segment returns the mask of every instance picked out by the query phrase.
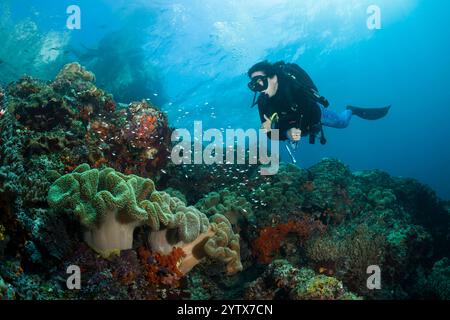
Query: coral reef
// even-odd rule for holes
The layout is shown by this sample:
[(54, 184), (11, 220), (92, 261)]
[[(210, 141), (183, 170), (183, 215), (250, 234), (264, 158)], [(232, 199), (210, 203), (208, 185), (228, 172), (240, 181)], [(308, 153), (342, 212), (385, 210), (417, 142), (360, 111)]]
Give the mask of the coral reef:
[(153, 180), (133, 175), (124, 175), (111, 168), (106, 168), (101, 170), (93, 169), (87, 164), (81, 164), (72, 173), (59, 177), (49, 189), (48, 198), (49, 205), (57, 212), (68, 210), (74, 214), (85, 228), (84, 241), (92, 248), (103, 255), (108, 256), (114, 252), (133, 248), (133, 234), (136, 227), (147, 224), (151, 230), (149, 241), (152, 250), (162, 254), (170, 254), (173, 247), (181, 248), (184, 253), (180, 268), (184, 274), (191, 270), (200, 260), (195, 256), (201, 254), (197, 247), (203, 245), (205, 255), (218, 259), (227, 263), (227, 269), (230, 274), (241, 270), (239, 236), (233, 233), (230, 223), (224, 216), (217, 215), (211, 216), (211, 225), (206, 216), (193, 207), (186, 207), (182, 201), (163, 192), (156, 192)]
[(230, 223), (226, 217), (218, 214), (210, 217), (211, 221), (211, 230), (214, 234), (214, 236), (210, 237), (205, 244), (204, 249), (206, 255), (224, 262), (226, 265), (226, 269), (229, 274), (233, 274), (242, 270), (242, 266), (240, 256), (240, 245), (239, 241), (240, 239), (239, 235), (234, 233)]
[(314, 240), (309, 242), (306, 249), (307, 256), (314, 265), (316, 270), (344, 279), (348, 287), (353, 290), (359, 292), (364, 292), (367, 296), (369, 293), (364, 290), (367, 277), (366, 270), (368, 266), (373, 265), (384, 267), (386, 246), (386, 240), (381, 236), (373, 232), (365, 225), (360, 225), (351, 233), (346, 233), (342, 239), (335, 234), (335, 237), (327, 236), (319, 237)]
[(0, 275), (0, 300), (14, 300), (15, 298), (15, 291), (13, 287), (9, 284), (5, 283), (2, 277)]
[(147, 281), (152, 284), (161, 284), (165, 285), (178, 286), (181, 279), (184, 275), (184, 272), (180, 270), (179, 263), (186, 255), (183, 249), (178, 247), (171, 250), (169, 254), (164, 255), (160, 253), (153, 253), (142, 246), (138, 251), (141, 262), (145, 265)]
[[(191, 215), (191, 227), (184, 228), (185, 232), (189, 231), (193, 236), (188, 234), (184, 235), (179, 230), (175, 232), (169, 229), (164, 229), (158, 232), (151, 232), (148, 239), (149, 245), (155, 252), (167, 255), (170, 255), (174, 249), (181, 249), (184, 254), (181, 258), (179, 262), (178, 268), (182, 274), (186, 274), (206, 257), (210, 257), (226, 264), (226, 270), (230, 275), (242, 270), (242, 265), (240, 259), (240, 252), (239, 235), (233, 233), (230, 223), (224, 216), (216, 215), (210, 218), (211, 222), (210, 224), (207, 219), (201, 219), (195, 218), (195, 215)], [(193, 227), (195, 224), (200, 225), (200, 229)]]
[[(165, 115), (148, 102), (135, 103), (141, 106), (141, 112), (151, 112), (155, 117), (154, 130), (144, 132), (150, 142), (146, 145), (135, 146), (133, 141), (122, 133), (131, 117), (126, 110), (119, 110), (111, 95), (96, 87), (94, 74), (86, 70), (76, 62), (63, 67), (53, 81), (42, 81), (26, 76), (2, 89), (2, 115), (0, 119), (0, 199), (1, 221), (8, 230), (11, 240), (9, 244), (12, 250), (20, 250), (26, 256), (34, 251), (39, 251), (44, 260), (49, 257), (60, 259), (71, 250), (73, 242), (77, 242), (77, 234), (67, 234), (62, 226), (70, 226), (72, 222), (65, 216), (52, 222), (48, 218), (47, 194), (51, 184), (62, 174), (72, 172), (79, 164), (86, 163), (97, 168), (107, 166), (129, 172), (138, 173), (142, 176), (154, 176), (167, 162), (167, 151), (170, 146), (170, 129)], [(52, 241), (48, 236), (49, 232), (61, 236), (61, 242)], [(25, 244), (28, 240), (28, 247), (25, 251)], [(148, 157), (150, 149), (153, 157)], [(29, 258), (35, 262), (39, 260)]]
[[(182, 191), (186, 198), (188, 203), (192, 204), (196, 203), (209, 193), (213, 192), (217, 192), (231, 185), (234, 185), (233, 191), (238, 191), (238, 193), (247, 193), (250, 189), (259, 184), (259, 181), (254, 178), (258, 176), (258, 166), (246, 164), (237, 164), (233, 165), (225, 164), (210, 165), (202, 164), (190, 164), (176, 165), (171, 162), (163, 169), (159, 182), (162, 189), (171, 187)], [(246, 163), (248, 163), (248, 154), (246, 154)]]
[[(438, 198), (433, 190), (413, 179), (393, 177), (379, 170), (351, 172), (346, 165), (335, 159), (324, 159), (307, 170), (281, 163), (278, 175), (260, 176), (258, 165), (176, 165), (169, 162), (171, 130), (166, 115), (148, 100), (133, 102), (127, 105), (115, 103), (114, 97), (96, 86), (94, 74), (75, 62), (64, 66), (53, 81), (42, 81), (26, 76), (0, 89), (0, 299), (352, 299), (449, 299), (449, 240), (450, 216), (449, 203)], [(70, 265), (79, 266), (83, 274), (81, 290), (66, 289), (67, 269)], [(367, 266), (380, 266), (382, 287), (376, 290), (367, 289)]]
[[(261, 263), (270, 263), (274, 256), (278, 254), (280, 249), (285, 241), (287, 242), (288, 235), (294, 235), (296, 238), (293, 247), (295, 253), (296, 248), (302, 245), (315, 233), (322, 233), (325, 229), (324, 225), (319, 221), (315, 221), (310, 218), (306, 217), (296, 221), (292, 220), (287, 223), (268, 227), (261, 229), (259, 235), (252, 244), (254, 254)], [(291, 256), (290, 252), (285, 252), (286, 256)], [(285, 249), (286, 251), (290, 249)]]
[[(440, 201), (431, 190), (414, 180), (391, 177), (387, 174), (378, 170), (352, 173), (339, 160), (325, 159), (308, 170), (302, 170), (290, 165), (281, 165), (278, 175), (267, 177), (249, 174), (249, 183), (243, 187), (240, 183), (228, 184), (225, 194), (233, 198), (245, 198), (251, 206), (256, 222), (251, 232), (245, 232), (241, 240), (241, 248), (244, 270), (264, 270), (263, 266), (250, 261), (266, 263), (277, 257), (287, 259), (294, 265), (307, 266), (321, 275), (334, 277), (355, 293), (370, 299), (404, 299), (408, 297), (436, 297), (424, 289), (418, 296), (413, 286), (424, 279), (417, 271), (423, 269), (430, 271), (430, 262), (449, 256), (448, 245), (446, 249), (443, 244), (448, 243), (444, 230), (450, 227), (450, 218), (444, 202)], [(366, 270), (369, 265), (378, 265), (383, 271), (383, 285), (381, 290), (368, 290), (366, 285), (367, 275)], [(208, 202), (212, 211), (224, 210), (223, 200), (217, 193), (211, 193), (206, 198), (199, 201), (197, 205), (208, 208)], [(306, 217), (311, 226), (321, 226), (305, 237), (295, 231), (299, 221)], [(204, 282), (221, 281), (210, 277), (203, 277)], [(426, 220), (418, 207), (429, 215)], [(430, 221), (441, 223), (439, 227)]]
[(432, 272), (428, 280), (430, 285), (434, 289), (437, 294), (439, 299), (446, 300), (450, 300), (450, 263), (448, 258), (444, 258), (436, 263), (433, 267)]
[(9, 241), (9, 238), (6, 234), (6, 230), (4, 226), (0, 224), (0, 259), (2, 258), (4, 254), (4, 250), (6, 246), (8, 241)]
[(100, 252), (131, 249), (132, 247), (134, 229), (149, 219), (149, 213), (141, 207), (143, 201), (152, 194), (155, 188), (152, 180), (138, 177), (133, 175), (127, 176), (119, 174), (111, 168), (106, 168), (102, 170), (91, 169), (88, 164), (82, 164), (71, 173), (58, 178), (49, 189), (48, 198), (49, 206), (58, 212), (66, 209), (72, 211), (86, 229), (84, 239), (91, 247)]
[(267, 221), (275, 220), (279, 223), (287, 223), (287, 218), (284, 214), (280, 216), (280, 213), (290, 213), (300, 211), (304, 203), (305, 195), (302, 191), (303, 181), (307, 182), (307, 176), (305, 172), (298, 170), (294, 165), (281, 165), (278, 174), (272, 177), (266, 178), (255, 187), (248, 196), (254, 208), (257, 222), (260, 227), (268, 224)]
[[(169, 285), (160, 286), (160, 282), (149, 282), (147, 267), (149, 260), (143, 261), (144, 256), (139, 249), (139, 254), (134, 250), (123, 250), (118, 255), (114, 255), (107, 259), (101, 259), (91, 250), (86, 245), (82, 244), (79, 247), (68, 260), (66, 265), (76, 265), (80, 267), (83, 274), (80, 290), (65, 291), (65, 298), (72, 299), (85, 299), (89, 300), (96, 299), (134, 299), (143, 300), (168, 298), (168, 296), (173, 295), (177, 297), (181, 295), (180, 289), (175, 286)], [(163, 275), (158, 272), (158, 279), (163, 279)], [(163, 267), (156, 266), (158, 269)]]
[(418, 285), (422, 286), (419, 290), (418, 294), (419, 298), (424, 292), (428, 293), (430, 298), (445, 300), (450, 300), (450, 260), (446, 257), (436, 262), (431, 270), (431, 273), (427, 276), (423, 276), (423, 282)]
[(243, 226), (256, 224), (256, 219), (253, 213), (251, 205), (245, 198), (240, 196), (235, 192), (230, 192), (228, 189), (224, 189), (217, 192), (211, 192), (197, 202), (195, 206), (200, 210), (209, 216), (220, 214), (225, 216), (230, 222), (235, 230), (240, 230)]
[(268, 300), (277, 299), (302, 300), (355, 300), (361, 298), (346, 290), (341, 282), (335, 278), (322, 275), (316, 275), (312, 270), (305, 268), (298, 269), (285, 260), (274, 260), (267, 268), (260, 278), (252, 282), (247, 286), (245, 294), (246, 299)]

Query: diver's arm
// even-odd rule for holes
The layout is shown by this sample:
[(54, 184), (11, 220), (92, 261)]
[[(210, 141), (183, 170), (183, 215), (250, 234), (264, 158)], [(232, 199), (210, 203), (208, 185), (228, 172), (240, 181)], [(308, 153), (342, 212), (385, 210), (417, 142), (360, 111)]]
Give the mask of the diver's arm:
[(261, 130), (264, 130), (266, 133), (269, 139), (278, 140), (283, 140), (280, 134), (279, 134), (277, 138), (274, 137), (273, 138), (271, 132), (276, 129), (272, 129), (271, 126), (271, 122), (270, 119), (267, 120), (261, 124)]
[(262, 129), (266, 131), (269, 138), (270, 139), (274, 139), (274, 141), (276, 137), (272, 138), (271, 131), (275, 130), (279, 130), (278, 139), (275, 140), (283, 141), (287, 140), (296, 141), (300, 141), (301, 137), (301, 130), (292, 126), (289, 122), (283, 123), (285, 124), (279, 123), (279, 128), (271, 129), (264, 128), (266, 127), (266, 123), (269, 123), (269, 127), (270, 125), (270, 119), (263, 123), (262, 124)]
[(262, 119), (261, 129), (266, 130), (264, 131), (269, 132), (273, 129), (271, 127), (272, 125), (272, 121), (267, 117), (268, 116), (264, 114), (263, 116), (264, 118), (264, 122)]
[(287, 134), (288, 130), (292, 128), (292, 126), (288, 120), (284, 119), (280, 119), (278, 123), (279, 136), (279, 140), (282, 141), (288, 140), (289, 138)]
[(286, 140), (286, 138), (281, 134), (279, 134), (273, 137), (272, 136), (271, 132), (274, 130), (280, 130), (276, 128), (272, 128), (272, 122), (265, 114), (264, 116), (265, 120), (261, 125), (261, 130), (265, 131), (269, 139), (274, 140), (278, 140), (278, 141), (282, 140)]

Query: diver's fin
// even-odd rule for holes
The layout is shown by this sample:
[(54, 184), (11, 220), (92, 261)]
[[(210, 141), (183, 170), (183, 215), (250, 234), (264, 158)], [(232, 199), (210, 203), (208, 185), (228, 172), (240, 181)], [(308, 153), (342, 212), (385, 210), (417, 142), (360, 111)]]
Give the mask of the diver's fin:
[(353, 114), (363, 119), (370, 120), (377, 120), (382, 118), (386, 116), (391, 107), (391, 106), (384, 107), (380, 108), (364, 108), (352, 106), (347, 106), (347, 110), (351, 110)]

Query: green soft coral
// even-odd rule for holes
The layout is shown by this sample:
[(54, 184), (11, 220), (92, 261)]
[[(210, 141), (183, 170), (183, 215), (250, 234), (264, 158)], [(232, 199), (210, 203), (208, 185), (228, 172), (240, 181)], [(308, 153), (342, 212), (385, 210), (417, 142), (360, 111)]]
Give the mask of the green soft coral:
[(148, 224), (154, 232), (163, 228), (174, 229), (178, 229), (178, 238), (180, 241), (188, 243), (193, 241), (202, 233), (207, 231), (209, 224), (207, 217), (195, 208), (191, 206), (187, 207), (181, 200), (175, 197), (171, 197), (168, 193), (155, 191), (151, 196), (149, 200), (142, 201), (142, 206), (146, 209), (149, 214)]
[[(132, 248), (132, 233), (135, 227), (145, 224), (149, 225), (152, 231), (157, 231), (164, 227), (171, 229), (177, 229), (181, 239), (186, 242), (194, 241), (198, 235), (206, 230), (209, 225), (204, 223), (207, 218), (194, 208), (187, 208), (182, 201), (163, 192), (156, 191), (152, 180), (133, 175), (126, 175), (109, 168), (101, 170), (90, 168), (88, 164), (82, 164), (71, 173), (63, 176), (56, 180), (51, 187), (48, 194), (48, 201), (50, 206), (57, 210), (67, 209), (73, 211), (87, 231), (85, 235), (85, 241), (95, 249), (99, 251), (122, 250)], [(122, 237), (128, 240), (118, 243), (117, 239)], [(116, 235), (116, 240), (110, 239), (101, 239)], [(110, 245), (104, 241), (110, 241), (114, 246)], [(109, 232), (114, 228), (116, 232)], [(104, 230), (106, 225), (108, 230)]]
[(240, 225), (247, 223), (256, 224), (256, 219), (252, 210), (251, 204), (247, 201), (245, 197), (239, 196), (236, 192), (231, 192), (227, 189), (224, 189), (217, 192), (211, 192), (203, 198), (198, 201), (195, 207), (204, 212), (209, 216), (213, 216), (216, 214), (220, 214), (226, 216), (235, 228), (239, 228)]
[(85, 228), (84, 239), (86, 243), (98, 252), (104, 255), (108, 255), (113, 252), (132, 248), (134, 229), (141, 225), (148, 225), (151, 230), (149, 240), (152, 249), (164, 254), (170, 252), (174, 246), (181, 246), (187, 253), (189, 260), (185, 261), (183, 269), (187, 272), (200, 261), (202, 257), (194, 253), (204, 248), (205, 254), (226, 263), (228, 272), (233, 273), (241, 270), (239, 236), (234, 234), (230, 223), (226, 217), (219, 215), (211, 216), (211, 224), (206, 215), (193, 206), (187, 206), (183, 201), (164, 192), (156, 191), (152, 180), (133, 175), (126, 175), (109, 168), (101, 169), (91, 169), (88, 164), (81, 164), (72, 173), (59, 177), (50, 188), (48, 198), (49, 205), (56, 211), (68, 210), (74, 213)]
[[(241, 271), (243, 269), (240, 258), (240, 250), (239, 235), (234, 233), (230, 222), (224, 215), (217, 214), (209, 218), (193, 206), (186, 207), (184, 203), (177, 198), (172, 197), (166, 193), (162, 192), (156, 192), (152, 197), (154, 201), (145, 205), (152, 205), (161, 216), (161, 219), (153, 219), (164, 225), (159, 228), (153, 228), (156, 232), (149, 233), (149, 244), (153, 251), (163, 254), (168, 254), (175, 247), (182, 248), (186, 255), (181, 262), (179, 268), (182, 273), (188, 272), (196, 265), (202, 261), (205, 256), (223, 262), (226, 266), (226, 271), (231, 274)], [(172, 230), (178, 230), (174, 236)]]
[(243, 268), (240, 258), (240, 246), (239, 242), (240, 238), (239, 235), (233, 232), (231, 224), (225, 216), (217, 214), (210, 218), (212, 231), (214, 234), (205, 244), (204, 249), (207, 255), (212, 258), (220, 260), (226, 264), (227, 273), (232, 274), (242, 270)]
[(48, 195), (48, 204), (57, 211), (64, 210), (71, 210), (85, 228), (84, 239), (92, 248), (101, 253), (107, 255), (113, 251), (129, 249), (132, 247), (134, 229), (138, 226), (144, 224), (149, 220), (149, 216), (154, 214), (141, 205), (155, 190), (153, 181), (133, 175), (124, 175), (109, 168), (101, 170), (90, 168), (88, 164), (81, 164), (72, 173), (62, 176), (56, 180), (50, 188)]
[(154, 184), (151, 179), (146, 179), (133, 175), (127, 176), (115, 171), (111, 168), (107, 168), (100, 171), (97, 169), (91, 169), (88, 164), (82, 164), (75, 169), (72, 173), (65, 175), (56, 180), (51, 187), (48, 194), (48, 201), (50, 206), (56, 209), (66, 209), (73, 210), (76, 215), (84, 226), (89, 227), (99, 223), (101, 219), (113, 210), (118, 212), (116, 214), (118, 220), (125, 222), (128, 221), (144, 221), (148, 219), (148, 214), (146, 210), (138, 206), (138, 203), (142, 201), (147, 197), (155, 190)]

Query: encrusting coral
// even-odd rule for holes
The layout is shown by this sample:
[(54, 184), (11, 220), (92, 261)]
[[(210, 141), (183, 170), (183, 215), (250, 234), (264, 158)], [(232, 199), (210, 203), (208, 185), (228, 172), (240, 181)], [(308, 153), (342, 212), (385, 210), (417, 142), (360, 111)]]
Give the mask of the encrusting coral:
[(341, 281), (335, 278), (322, 275), (316, 275), (313, 270), (305, 268), (296, 268), (285, 260), (275, 260), (268, 266), (263, 274), (256, 280), (248, 284), (245, 293), (245, 298), (261, 300), (276, 299), (301, 300), (359, 300), (360, 298), (346, 289)]
[[(213, 216), (210, 223), (205, 215), (194, 207), (187, 207), (180, 199), (173, 197), (166, 193), (156, 191), (152, 180), (134, 175), (125, 175), (110, 168), (99, 170), (90, 168), (89, 164), (81, 164), (72, 173), (59, 177), (50, 188), (48, 195), (49, 206), (58, 211), (71, 210), (85, 228), (84, 237), (85, 242), (98, 252), (107, 255), (115, 251), (131, 249), (133, 245), (133, 230), (140, 225), (147, 225), (151, 229), (149, 240), (152, 250), (164, 254), (169, 254), (173, 247), (180, 247), (185, 251), (186, 255), (180, 263), (180, 267), (183, 273), (187, 273), (206, 255), (227, 263), (227, 272), (232, 273), (242, 270), (239, 252), (239, 236), (234, 234), (228, 220), (222, 216)], [(199, 254), (204, 249), (204, 254)]]

